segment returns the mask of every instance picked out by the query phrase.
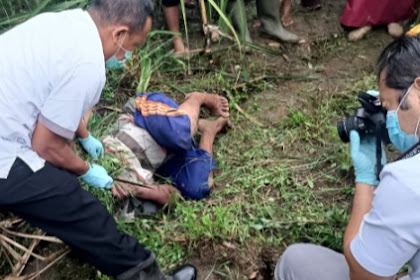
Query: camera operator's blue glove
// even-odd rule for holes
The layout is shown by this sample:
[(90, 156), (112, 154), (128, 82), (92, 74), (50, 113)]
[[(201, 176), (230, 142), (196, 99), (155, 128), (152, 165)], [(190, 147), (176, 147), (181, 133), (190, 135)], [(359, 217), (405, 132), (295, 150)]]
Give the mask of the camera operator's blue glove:
[[(379, 184), (376, 174), (375, 170), (376, 164), (376, 137), (372, 135), (367, 135), (361, 140), (359, 133), (353, 130), (350, 133), (350, 151), (353, 164), (355, 171), (355, 183), (364, 183), (369, 185), (376, 186)], [(386, 155), (384, 150), (382, 146), (382, 152), (381, 161), (384, 166), (386, 163)]]
[(93, 187), (109, 189), (111, 189), (112, 183), (113, 183), (113, 179), (109, 176), (107, 171), (102, 166), (94, 164), (92, 164), (89, 169), (87, 173), (79, 177), (89, 185)]
[(78, 138), (78, 140), (82, 146), (89, 155), (96, 160), (103, 154), (104, 150), (102, 143), (97, 139), (94, 137), (89, 133), (89, 136), (86, 138)]

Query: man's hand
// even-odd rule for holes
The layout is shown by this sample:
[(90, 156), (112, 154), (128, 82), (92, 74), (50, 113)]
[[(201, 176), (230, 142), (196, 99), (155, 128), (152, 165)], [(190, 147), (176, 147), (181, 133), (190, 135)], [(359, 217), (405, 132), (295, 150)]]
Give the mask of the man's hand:
[(109, 189), (111, 189), (112, 183), (113, 183), (113, 179), (109, 176), (107, 171), (102, 166), (94, 164), (92, 164), (89, 169), (87, 173), (79, 177), (89, 185), (93, 187)]
[[(355, 172), (355, 183), (362, 183), (373, 186), (377, 186), (379, 182), (377, 178), (375, 170), (376, 162), (376, 137), (369, 135), (360, 140), (360, 135), (355, 130), (350, 131), (351, 155)], [(384, 150), (382, 146), (382, 164), (386, 164), (386, 155)]]
[(102, 144), (99, 140), (94, 137), (89, 133), (89, 136), (85, 138), (78, 138), (78, 141), (89, 155), (96, 160), (101, 156), (103, 155), (104, 149)]

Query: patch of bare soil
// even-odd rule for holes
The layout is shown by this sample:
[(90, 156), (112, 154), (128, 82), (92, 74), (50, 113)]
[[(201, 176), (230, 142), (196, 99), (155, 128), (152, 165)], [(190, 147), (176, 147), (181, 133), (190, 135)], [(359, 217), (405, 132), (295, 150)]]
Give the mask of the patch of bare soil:
[[(245, 275), (247, 279), (266, 280), (272, 279), (272, 275), (278, 258), (281, 252), (278, 249), (266, 247), (262, 249), (260, 245), (253, 243), (246, 243), (241, 244), (232, 242), (209, 240), (204, 240), (197, 246), (201, 249), (191, 257), (188, 262), (196, 266), (199, 272), (198, 280), (237, 279), (242, 279)], [(229, 269), (224, 269), (224, 267), (229, 267)], [(231, 275), (226, 275), (228, 273)]]

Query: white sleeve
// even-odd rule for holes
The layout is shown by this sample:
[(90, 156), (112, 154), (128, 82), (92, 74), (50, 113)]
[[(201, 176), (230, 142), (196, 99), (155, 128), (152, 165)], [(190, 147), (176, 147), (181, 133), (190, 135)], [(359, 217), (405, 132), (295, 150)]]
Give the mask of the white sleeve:
[(85, 63), (78, 66), (72, 70), (65, 73), (56, 83), (51, 85), (51, 91), (44, 103), (38, 120), (51, 131), (67, 139), (72, 139), (84, 114), (98, 102), (104, 83), (104, 79), (94, 64)]
[(398, 182), (389, 172), (387, 176), (383, 176), (377, 189), (372, 204), (372, 208), (370, 212), (366, 214), (362, 223), (358, 234), (353, 240), (350, 245), (351, 252), (358, 263), (368, 271), (373, 274), (383, 277), (388, 277), (394, 275), (414, 256), (418, 249), (420, 233), (420, 203), (419, 196), (406, 186)]

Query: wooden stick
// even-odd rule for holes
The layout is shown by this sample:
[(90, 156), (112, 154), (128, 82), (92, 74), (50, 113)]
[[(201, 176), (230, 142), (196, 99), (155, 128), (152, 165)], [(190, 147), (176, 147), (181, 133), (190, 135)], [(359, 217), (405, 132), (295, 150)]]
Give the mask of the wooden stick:
[[(17, 248), (18, 248), (24, 251), (29, 253), (34, 257), (42, 261), (45, 261), (46, 259), (46, 258), (42, 256), (32, 252), (25, 247), (4, 235), (0, 234), (0, 240), (4, 241), (2, 242), (6, 242), (10, 244), (11, 244)], [(22, 257), (22, 256), (19, 255), (19, 261), (21, 261)], [(17, 252), (13, 250), (14, 249), (11, 249), (15, 252)]]
[(52, 266), (60, 260), (70, 252), (70, 250), (71, 249), (67, 248), (66, 249), (63, 253), (50, 263), (42, 269), (35, 274), (37, 275), (32, 276), (26, 280), (33, 280), (35, 279)]
[[(24, 269), (31, 255), (29, 252), (25, 252), (25, 253), (22, 258), (22, 262), (17, 263), (13, 269), (14, 271), (18, 271), (16, 273), (16, 276), (20, 276)], [(35, 240), (37, 239), (33, 240), (29, 248), (30, 252), (34, 252), (33, 251), (35, 248), (40, 242), (40, 240)]]
[(100, 110), (105, 109), (113, 111), (120, 113), (122, 112), (122, 109), (116, 108), (111, 106), (107, 106), (103, 105), (104, 106), (98, 106), (93, 109), (95, 111), (96, 111)]
[(8, 251), (8, 252), (15, 260), (19, 262), (21, 260), (21, 256), (4, 240), (0, 238), (0, 243), (3, 247), (4, 249)]
[(0, 227), (10, 228), (13, 225), (22, 221), (22, 219), (20, 218), (15, 217), (15, 218), (8, 219), (6, 220), (0, 221)]
[(46, 241), (59, 244), (63, 244), (63, 242), (59, 239), (55, 237), (50, 236), (38, 235), (26, 234), (13, 231), (3, 228), (2, 230), (6, 233), (11, 235), (25, 238), (43, 240), (41, 241)]
[(130, 184), (136, 186), (142, 187), (150, 189), (152, 189), (151, 187), (143, 183), (135, 182), (127, 180), (120, 178), (114, 178), (114, 182), (115, 181), (123, 183)]
[(8, 252), (6, 252), (4, 247), (2, 246), (0, 246), (1, 251), (3, 252), (6, 257), (7, 260), (11, 268), (13, 268), (14, 265), (10, 258), (8, 254)]

